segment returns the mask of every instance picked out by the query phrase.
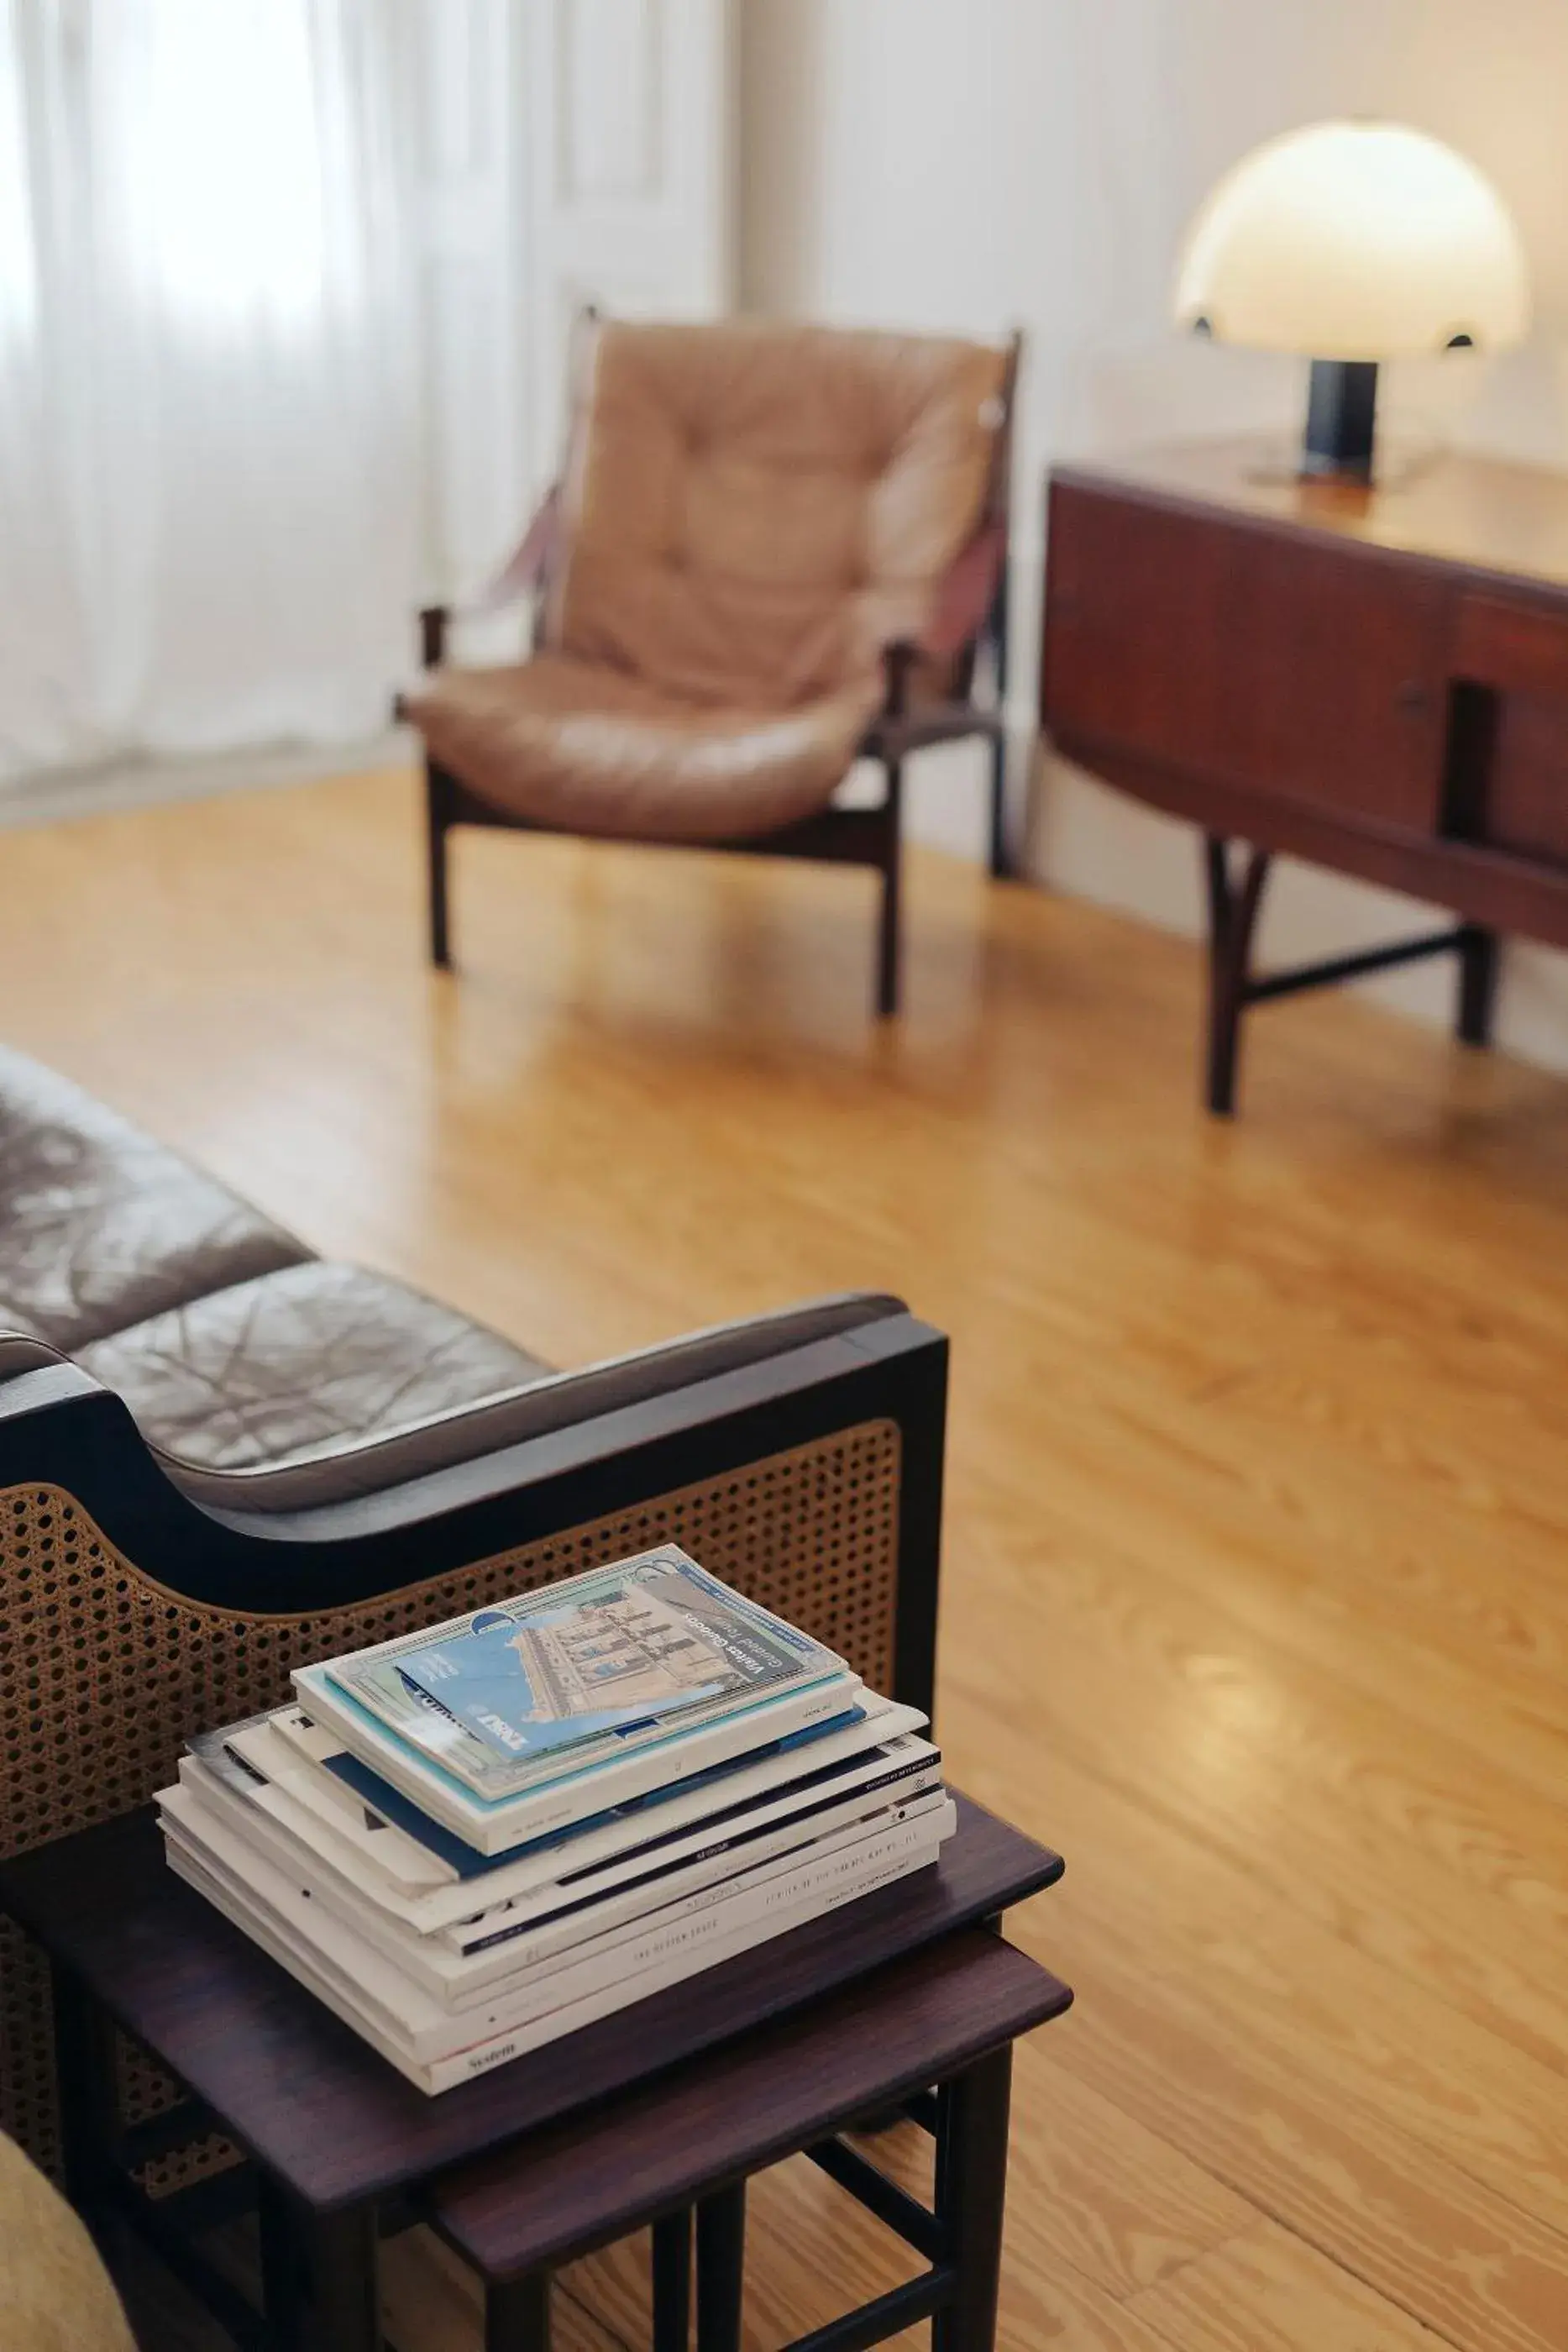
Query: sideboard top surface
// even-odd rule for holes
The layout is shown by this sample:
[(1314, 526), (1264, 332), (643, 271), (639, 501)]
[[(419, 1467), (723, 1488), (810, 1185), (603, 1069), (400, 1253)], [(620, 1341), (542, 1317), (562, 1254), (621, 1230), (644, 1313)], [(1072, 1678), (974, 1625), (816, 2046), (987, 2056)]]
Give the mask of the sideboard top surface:
[(1056, 467), (1054, 481), (1230, 513), (1237, 519), (1265, 525), (1293, 526), (1396, 553), (1568, 591), (1568, 473), (1478, 456), (1448, 452), (1396, 467), (1389, 480), (1372, 486), (1302, 480), (1285, 470), (1286, 445), (1276, 436), (1189, 442)]

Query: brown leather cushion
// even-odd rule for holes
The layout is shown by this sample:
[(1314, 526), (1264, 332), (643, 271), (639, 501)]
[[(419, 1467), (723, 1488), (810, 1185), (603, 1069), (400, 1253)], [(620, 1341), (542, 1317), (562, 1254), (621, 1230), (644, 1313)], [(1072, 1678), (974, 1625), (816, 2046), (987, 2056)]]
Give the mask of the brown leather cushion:
[(652, 682), (674, 697), (746, 709), (791, 708), (851, 689), (875, 694), (882, 646), (925, 629), (944, 576), (980, 524), (1009, 362), (1002, 349), (946, 339), (848, 331), (756, 319), (695, 326), (610, 322), (594, 329), (580, 375), (559, 520), (564, 557), (549, 602), (549, 648)]
[(520, 667), (437, 670), (403, 699), (403, 713), (420, 729), (435, 761), (495, 805), (538, 824), (586, 834), (683, 841), (722, 840), (776, 829), (824, 804), (850, 766), (878, 698), (875, 692), (845, 692), (785, 711), (740, 711), (693, 704), (638, 678), (547, 652)]
[(199, 1298), (78, 1351), (82, 1366), (123, 1398), (150, 1442), (176, 1457), (211, 1470), (298, 1464), (463, 1406), (537, 1378), (549, 1368), (497, 1336), (385, 1277), (350, 1266), (310, 1261)]
[(212, 1290), (298, 1263), (308, 1255), (294, 1237), (62, 1077), (18, 1055), (0, 1049), (0, 1324), (42, 1337), (68, 1352), (132, 1322), (174, 1308)]
[(167, 1466), (186, 1493), (214, 1507), (265, 1511), (299, 1510), (371, 1495), (464, 1463), (482, 1463), (506, 1451), (715, 1381), (731, 1382), (729, 1402), (738, 1402), (748, 1391), (747, 1374), (825, 1341), (847, 1338), (856, 1353), (876, 1354), (878, 1325), (908, 1316), (903, 1301), (884, 1294), (853, 1293), (830, 1296), (701, 1330), (574, 1370), (551, 1373), (541, 1370), (505, 1392), (455, 1406), (416, 1423), (383, 1431), (284, 1464), (201, 1470), (172, 1456)]

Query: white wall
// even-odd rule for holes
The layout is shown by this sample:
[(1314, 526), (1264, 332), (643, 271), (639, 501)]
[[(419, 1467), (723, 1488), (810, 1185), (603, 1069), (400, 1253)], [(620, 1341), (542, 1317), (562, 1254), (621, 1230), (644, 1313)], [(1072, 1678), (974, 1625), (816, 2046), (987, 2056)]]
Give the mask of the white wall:
[[(745, 0), (743, 293), (749, 306), (851, 320), (994, 332), (1020, 321), (1030, 345), (1019, 446), (1019, 669), (1031, 690), (1040, 569), (1040, 479), (1051, 457), (1242, 425), (1295, 430), (1304, 385), (1297, 364), (1178, 340), (1167, 323), (1168, 290), (1184, 225), (1214, 179), (1238, 154), (1277, 130), (1331, 112), (1385, 112), (1458, 144), (1495, 178), (1521, 223), (1535, 275), (1540, 331), (1532, 346), (1485, 367), (1463, 359), (1390, 370), (1387, 423), (1568, 467), (1568, 0)], [(1045, 779), (1032, 841), (1035, 869), (1058, 884), (1184, 929), (1198, 924), (1197, 858), (1190, 834), (1060, 768)], [(1264, 955), (1329, 953), (1420, 924), (1409, 904), (1301, 867), (1280, 873), (1265, 925)], [(1568, 1068), (1568, 961), (1522, 944), (1511, 950), (1500, 1026), (1514, 1049)], [(981, 793), (963, 754), (954, 754), (920, 800), (916, 823), (929, 835), (978, 853)], [(1452, 981), (1435, 966), (1374, 983), (1388, 1001), (1445, 1019)]]

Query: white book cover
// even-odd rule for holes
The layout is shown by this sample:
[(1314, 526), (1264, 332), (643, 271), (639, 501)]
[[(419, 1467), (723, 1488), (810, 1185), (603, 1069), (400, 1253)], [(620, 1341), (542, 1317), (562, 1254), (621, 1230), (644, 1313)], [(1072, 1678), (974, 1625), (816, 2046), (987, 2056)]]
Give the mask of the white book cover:
[(815, 1725), (833, 1720), (861, 1706), (862, 1687), (856, 1677), (766, 1699), (699, 1727), (659, 1738), (614, 1760), (593, 1764), (517, 1797), (497, 1801), (482, 1801), (432, 1765), (426, 1765), (323, 1678), (300, 1683), (302, 1709), (314, 1723), (329, 1725), (353, 1756), (427, 1814), (486, 1856), (576, 1823), (687, 1775), (742, 1756)]
[(324, 1895), (345, 1888), (378, 1913), (417, 1934), (439, 1932), (455, 1953), (469, 1952), (531, 1920), (538, 1923), (625, 1885), (744, 1841), (770, 1823), (818, 1810), (851, 1794), (894, 1785), (925, 1765), (940, 1765), (940, 1751), (914, 1734), (904, 1734), (828, 1768), (828, 1779), (815, 1773), (680, 1827), (664, 1830), (640, 1845), (594, 1860), (588, 1840), (569, 1842), (535, 1865), (557, 1873), (487, 1903), (488, 1877), (463, 1883), (465, 1902), (484, 1904), (452, 1921), (456, 1889), (414, 1903), (388, 1890), (347, 1849), (335, 1848), (330, 1832), (283, 1795), (220, 1771), (204, 1759), (187, 1757), (181, 1767), (220, 1780), (235, 1803), (269, 1818), (295, 1849), (295, 1868), (316, 1864)]
[(423, 2063), (465, 2043), (521, 2025), (599, 1990), (602, 1982), (653, 1966), (671, 1941), (700, 1945), (725, 1934), (757, 1909), (771, 1907), (816, 1883), (842, 1853), (873, 1846), (892, 1831), (885, 1818), (870, 1826), (858, 1822), (771, 1863), (734, 1887), (720, 1887), (677, 1922), (659, 1913), (643, 1921), (631, 1937), (615, 1939), (586, 1959), (569, 1955), (566, 1965), (529, 1970), (458, 2011), (415, 1981), (398, 1958), (322, 1908), (264, 1856), (216, 1828), (186, 1790), (176, 1787), (161, 1794), (165, 1838), (193, 1853), (204, 1865), (266, 1909), (290, 1940), (311, 1951), (317, 1966), (336, 1975)]
[[(254, 1799), (369, 1897), (421, 1932), (487, 1915), (557, 1883), (566, 1868), (591, 1867), (646, 1846), (656, 1838), (797, 1783), (810, 1775), (846, 1772), (854, 1760), (924, 1728), (925, 1716), (865, 1693), (865, 1719), (840, 1731), (822, 1732), (751, 1764), (734, 1764), (684, 1793), (664, 1799), (655, 1795), (600, 1824), (564, 1833), (508, 1858), (503, 1854), (466, 1877), (399, 1823), (390, 1822), (327, 1765), (343, 1751), (335, 1733), (311, 1724), (298, 1707), (284, 1708), (262, 1727), (238, 1727), (227, 1743), (268, 1787), (251, 1781)], [(203, 1741), (195, 1752), (212, 1763), (212, 1741)]]
[(694, 1909), (727, 1896), (835, 1834), (862, 1835), (941, 1801), (943, 1793), (938, 1751), (929, 1750), (930, 1759), (888, 1790), (853, 1793), (819, 1810), (777, 1821), (738, 1846), (726, 1843), (669, 1871), (570, 1907), (544, 1925), (522, 1918), (466, 1953), (455, 1952), (443, 1939), (417, 1935), (315, 1867), (265, 1815), (246, 1807), (195, 1758), (182, 1759), (181, 1783), (196, 1807), (203, 1839), (238, 1876), (246, 1875), (248, 1854), (258, 1852), (308, 1901), (319, 1902), (444, 2005), (455, 2011), (502, 1997), (508, 1987), (525, 1978), (588, 1961), (637, 1934), (645, 1920), (672, 1918), (675, 1906)]
[(329, 1972), (238, 1883), (212, 1870), (197, 1853), (169, 1841), (168, 1864), (184, 1879), (421, 2090), (432, 2095), (567, 2035), (653, 1993), (937, 1862), (940, 1845), (956, 1829), (956, 1812), (949, 1800), (930, 1819), (911, 1822), (856, 1853), (836, 1857), (833, 1875), (787, 1908), (770, 1910), (713, 1943), (682, 1943), (658, 1964), (633, 1977), (622, 1976), (597, 1994), (545, 2017), (461, 2048), (425, 2064), (413, 2058), (402, 2037), (362, 2004), (358, 1988)]

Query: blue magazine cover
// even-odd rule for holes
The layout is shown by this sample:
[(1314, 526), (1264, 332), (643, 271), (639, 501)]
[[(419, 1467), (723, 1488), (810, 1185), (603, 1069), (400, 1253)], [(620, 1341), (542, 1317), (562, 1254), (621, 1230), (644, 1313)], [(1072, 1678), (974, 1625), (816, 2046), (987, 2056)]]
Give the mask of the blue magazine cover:
[(320, 1672), (410, 1745), (487, 1797), (527, 1783), (535, 1771), (582, 1751), (618, 1746), (848, 1674), (841, 1658), (711, 1577), (677, 1547), (672, 1545), (330, 1664)]

